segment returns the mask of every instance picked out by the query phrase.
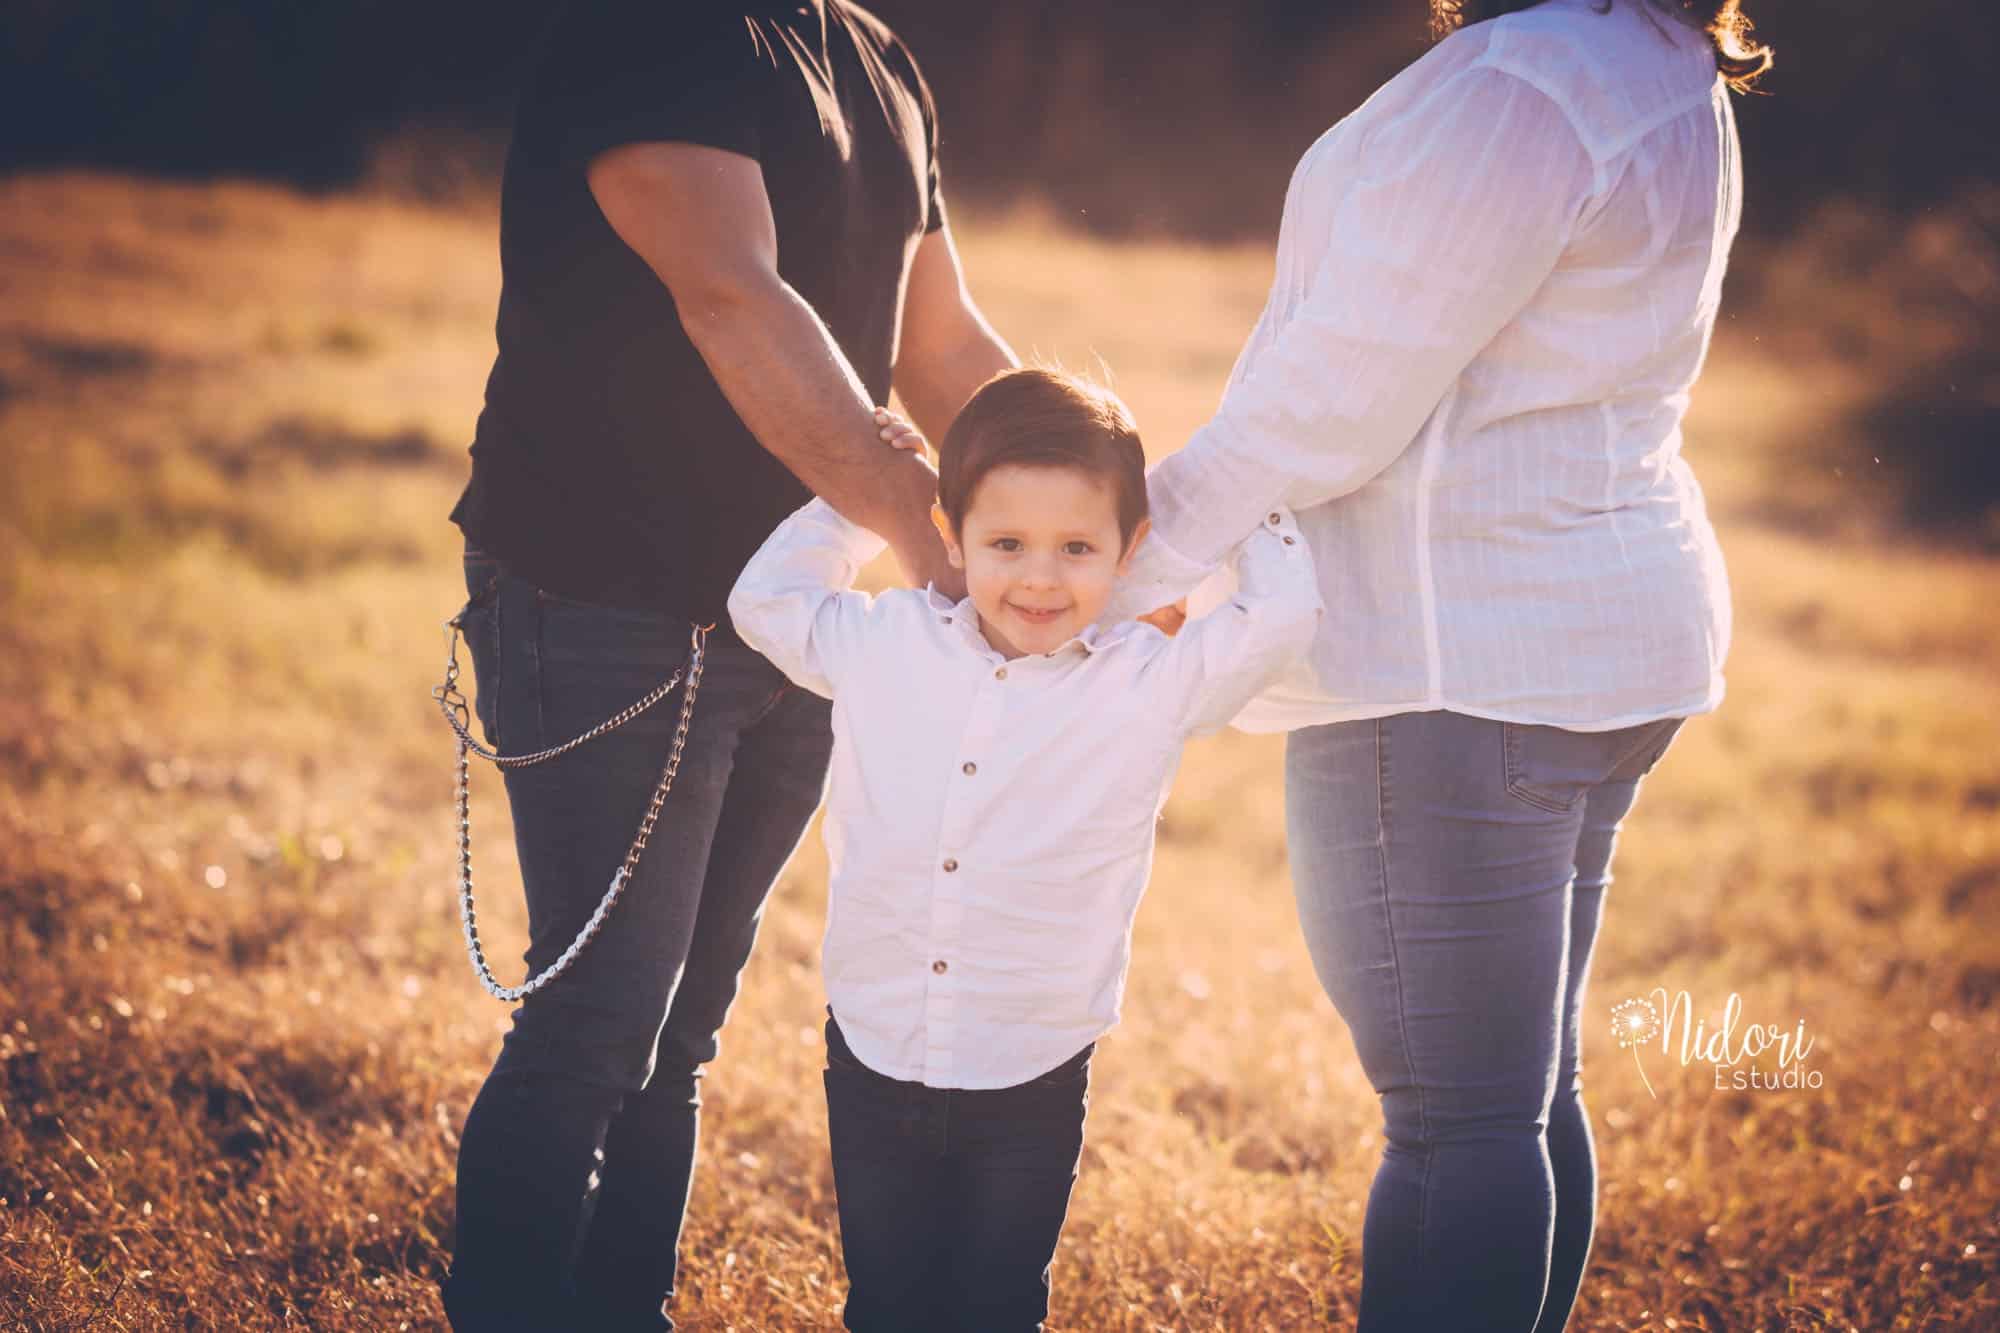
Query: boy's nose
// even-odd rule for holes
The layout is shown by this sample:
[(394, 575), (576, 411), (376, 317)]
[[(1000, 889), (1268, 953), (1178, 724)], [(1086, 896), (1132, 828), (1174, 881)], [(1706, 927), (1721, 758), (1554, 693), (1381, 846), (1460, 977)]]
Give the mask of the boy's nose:
[(1029, 562), (1023, 572), (1022, 581), (1025, 586), (1040, 589), (1054, 588), (1060, 580), (1055, 562), (1044, 560), (1035, 560)]

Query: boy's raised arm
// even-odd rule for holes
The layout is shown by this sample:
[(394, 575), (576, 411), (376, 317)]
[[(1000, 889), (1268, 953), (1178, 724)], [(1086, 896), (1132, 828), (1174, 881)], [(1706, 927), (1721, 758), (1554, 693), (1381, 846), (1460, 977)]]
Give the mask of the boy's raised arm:
[(728, 612), (740, 638), (772, 661), (794, 684), (830, 699), (848, 664), (856, 657), (872, 598), (850, 587), (861, 568), (887, 545), (878, 535), (844, 518), (823, 499), (814, 499), (783, 521), (745, 566), (728, 599)]
[(1174, 640), (1160, 664), (1171, 676), (1188, 734), (1210, 733), (1227, 725), (1244, 707), (1303, 657), (1315, 638), (1323, 610), (1313, 558), (1291, 512), (1281, 507), (1268, 512), (1265, 521), (1242, 544), (1236, 556), (1237, 590), (1210, 613), (1188, 623)]

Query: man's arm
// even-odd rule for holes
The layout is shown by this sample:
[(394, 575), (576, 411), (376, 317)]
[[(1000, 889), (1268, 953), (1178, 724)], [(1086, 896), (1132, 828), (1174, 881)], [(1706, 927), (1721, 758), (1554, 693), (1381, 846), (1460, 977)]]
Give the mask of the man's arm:
[(649, 265), (672, 294), (688, 336), (737, 414), (761, 444), (842, 514), (887, 539), (914, 585), (934, 580), (955, 594), (957, 581), (928, 514), (935, 497), (935, 475), (921, 456), (882, 446), (868, 394), (819, 316), (778, 274), (776, 229), (759, 164), (741, 154), (693, 144), (652, 142), (623, 145), (600, 154), (589, 164), (588, 181), (596, 202), (617, 235)]
[(948, 224), (924, 235), (913, 260), (903, 314), (898, 354), (893, 374), (893, 386), (917, 427), (932, 440), (940, 442), (970, 395), (995, 374), (1019, 365), (1014, 353), (986, 321), (969, 294)]

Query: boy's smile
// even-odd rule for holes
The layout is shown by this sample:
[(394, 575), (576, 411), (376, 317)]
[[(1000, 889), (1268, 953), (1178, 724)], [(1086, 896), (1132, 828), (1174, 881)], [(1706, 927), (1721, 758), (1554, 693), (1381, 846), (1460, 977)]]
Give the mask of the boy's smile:
[(1036, 624), (1052, 623), (1064, 613), (1065, 607), (1055, 607), (1047, 609), (1033, 609), (1024, 607), (1010, 599), (1006, 603), (1006, 610), (1012, 614)]
[(1055, 465), (1010, 465), (996, 467), (982, 479), (966, 510), (962, 532), (954, 534), (942, 512), (934, 513), (952, 565), (965, 571), (969, 591), (989, 644), (1007, 657), (1054, 652), (1099, 617), (1145, 530), (1143, 521), (1129, 544), (1122, 541), (1112, 487), (1079, 469)]

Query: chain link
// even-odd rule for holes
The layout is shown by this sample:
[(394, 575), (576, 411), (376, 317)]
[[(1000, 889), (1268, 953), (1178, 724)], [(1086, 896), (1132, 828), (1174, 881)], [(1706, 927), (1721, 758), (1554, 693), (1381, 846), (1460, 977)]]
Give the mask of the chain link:
[[(563, 743), (529, 754), (505, 756), (474, 741), (470, 731), (470, 709), (458, 685), (457, 646), (462, 626), (460, 616), (445, 622), (448, 659), (443, 683), (431, 692), (457, 739), (457, 775), (456, 798), (459, 850), (459, 899), (463, 932), (471, 964), (485, 989), (497, 999), (514, 1003), (542, 988), (564, 973), (600, 930), (638, 864), (680, 766), (703, 669), (708, 625), (692, 627), (689, 660), (658, 686), (605, 721)], [(489, 967), (478, 935), (472, 876), (469, 807), (469, 754), (476, 754), (504, 770), (535, 765), (561, 756), (626, 724), (663, 700), (686, 676), (677, 727), (663, 771), (632, 842), (600, 902), (572, 942), (548, 968), (515, 987), (502, 986)]]

